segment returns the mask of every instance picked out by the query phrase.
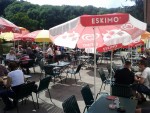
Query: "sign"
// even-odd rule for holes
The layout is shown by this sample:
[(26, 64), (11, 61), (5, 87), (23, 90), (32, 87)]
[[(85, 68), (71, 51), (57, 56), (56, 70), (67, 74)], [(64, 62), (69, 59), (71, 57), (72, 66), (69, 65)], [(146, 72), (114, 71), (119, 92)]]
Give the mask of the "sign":
[(112, 14), (98, 15), (84, 15), (80, 17), (80, 19), (81, 25), (86, 27), (91, 26), (101, 26), (110, 25), (125, 24), (127, 21), (128, 23), (129, 15), (125, 13), (122, 14), (122, 13), (117, 14), (119, 13), (116, 14)]

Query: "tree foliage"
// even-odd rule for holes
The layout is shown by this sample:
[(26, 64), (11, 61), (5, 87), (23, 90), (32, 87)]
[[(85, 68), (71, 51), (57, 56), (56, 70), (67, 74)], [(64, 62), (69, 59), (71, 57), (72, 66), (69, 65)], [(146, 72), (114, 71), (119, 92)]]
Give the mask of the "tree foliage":
[(4, 16), (7, 19), (15, 23), (16, 25), (24, 27), (32, 31), (39, 29), (48, 29), (52, 27), (65, 22), (76, 17), (86, 14), (96, 15), (99, 14), (105, 14), (121, 12), (125, 12), (129, 13), (135, 17), (136, 18), (142, 20), (140, 21), (144, 21), (143, 17), (143, 1), (141, 0), (134, 0), (135, 2), (135, 6), (128, 7), (110, 8), (112, 9), (101, 8), (97, 8), (93, 6), (87, 6), (83, 7), (79, 6), (69, 6), (65, 5), (61, 6), (43, 5), (44, 6), (35, 5), (25, 1), (21, 2), (22, 1), (12, 0), (0, 0), (0, 16)]

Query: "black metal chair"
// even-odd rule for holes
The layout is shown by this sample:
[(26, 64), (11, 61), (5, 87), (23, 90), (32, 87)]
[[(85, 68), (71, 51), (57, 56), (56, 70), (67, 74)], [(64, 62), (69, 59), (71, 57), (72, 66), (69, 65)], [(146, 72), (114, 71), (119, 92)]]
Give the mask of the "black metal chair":
[(71, 96), (65, 100), (62, 104), (63, 109), (64, 113), (81, 113), (76, 99), (74, 95)]
[(107, 64), (106, 69), (107, 67), (108, 73), (108, 77), (106, 78), (112, 78), (115, 74), (114, 69), (113, 71), (113, 67), (112, 69), (110, 64)]
[(98, 95), (101, 94), (101, 90), (104, 83), (105, 84), (104, 87), (105, 90), (105, 86), (108, 84), (110, 84), (110, 80), (108, 79), (107, 78), (103, 70), (103, 68), (99, 68), (98, 73), (99, 71), (99, 75), (101, 79), (102, 83), (99, 91), (96, 96), (96, 99)]
[(54, 66), (46, 65), (44, 67), (45, 75), (45, 77), (48, 75), (52, 77), (53, 79), (54, 77), (54, 85), (55, 83), (55, 78), (58, 77), (59, 77), (61, 81), (60, 70), (60, 68), (57, 68), (59, 69), (52, 67)]
[(118, 71), (119, 67), (117, 67), (117, 66), (113, 61), (112, 64), (112, 68), (115, 73), (117, 69)]
[(133, 96), (132, 91), (131, 85), (117, 84), (113, 84), (111, 85), (112, 91), (111, 89), (112, 93), (111, 91), (112, 95), (122, 97), (129, 98)]
[(88, 109), (92, 104), (94, 101), (93, 95), (91, 90), (88, 84), (82, 88), (81, 91), (82, 96), (86, 106), (85, 107), (83, 113), (84, 113), (86, 108), (87, 108), (88, 111)]
[(44, 58), (39, 61), (38, 62), (39, 68), (40, 66), (41, 74), (44, 70)]
[(121, 60), (123, 65), (124, 65), (126, 60), (124, 56), (121, 56)]
[(14, 93), (16, 94), (12, 97), (9, 97), (13, 99), (14, 99), (16, 103), (15, 102), (17, 109), (17, 113), (19, 113), (18, 101), (20, 100), (24, 100), (23, 99), (28, 97), (31, 96), (32, 97), (33, 105), (34, 105), (34, 109), (36, 109), (34, 102), (34, 100), (32, 94), (33, 91), (35, 86), (35, 82), (33, 81), (34, 82), (30, 82), (23, 84), (18, 88), (17, 93)]
[(39, 99), (39, 93), (43, 92), (43, 91), (47, 90), (50, 98), (50, 101), (54, 104), (52, 101), (50, 92), (48, 86), (49, 88), (49, 85), (51, 78), (50, 76), (46, 77), (40, 80), (39, 87), (38, 85), (37, 89), (36, 89), (32, 92), (36, 93), (37, 103), (39, 109), (38, 97)]
[(25, 74), (29, 74), (30, 72), (29, 73), (29, 68), (33, 68), (34, 74), (35, 72), (35, 60), (33, 59), (29, 60), (22, 60), (18, 63), (20, 63), (20, 67), (24, 70), (25, 68), (26, 70)]
[[(75, 78), (75, 80), (76, 84), (77, 83), (76, 76), (76, 74), (80, 74), (79, 75), (81, 81), (80, 71), (83, 64), (79, 64), (76, 69), (76, 70), (73, 69), (67, 70), (66, 74), (67, 72), (66, 77), (67, 80), (67, 77), (70, 73), (72, 77), (73, 74)], [(65, 81), (66, 83), (66, 80)]]

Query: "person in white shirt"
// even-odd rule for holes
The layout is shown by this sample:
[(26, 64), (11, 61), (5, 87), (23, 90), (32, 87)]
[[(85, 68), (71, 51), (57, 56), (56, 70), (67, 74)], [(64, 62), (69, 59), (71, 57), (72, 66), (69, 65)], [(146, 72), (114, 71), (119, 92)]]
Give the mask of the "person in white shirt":
[(16, 60), (16, 56), (14, 51), (13, 50), (9, 50), (11, 51), (6, 55), (6, 60)]
[(52, 48), (50, 44), (49, 47), (47, 51), (48, 56), (49, 58), (53, 58), (54, 53)]
[(133, 90), (137, 91), (139, 93), (138, 97), (139, 95), (138, 99), (139, 97), (141, 101), (145, 101), (147, 99), (145, 99), (143, 94), (145, 94), (150, 95), (150, 68), (146, 66), (148, 65), (147, 64), (146, 60), (141, 60), (139, 63), (139, 68), (141, 71), (142, 72), (141, 75), (136, 75), (135, 78), (135, 82), (136, 80), (138, 84), (136, 84), (133, 86)]
[(22, 70), (20, 70), (18, 69), (18, 65), (14, 62), (10, 62), (8, 66), (8, 67), (10, 71), (8, 74), (7, 79), (7, 80), (4, 84), (7, 89), (11, 87), (12, 90), (4, 90), (0, 91), (0, 96), (2, 99), (5, 105), (4, 111), (5, 110), (11, 110), (16, 104), (16, 100), (13, 100), (13, 104), (11, 101), (9, 98), (9, 97), (13, 97), (16, 93), (16, 96), (19, 90), (21, 85), (24, 84), (24, 76)]

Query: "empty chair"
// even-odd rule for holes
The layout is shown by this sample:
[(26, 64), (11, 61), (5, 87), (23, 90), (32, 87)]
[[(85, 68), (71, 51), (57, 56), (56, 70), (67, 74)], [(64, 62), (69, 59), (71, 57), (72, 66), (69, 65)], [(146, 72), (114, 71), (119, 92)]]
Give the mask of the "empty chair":
[(117, 65), (113, 62), (112, 63), (112, 68), (115, 73), (117, 71), (115, 70), (119, 70), (118, 69)]
[(75, 80), (76, 84), (77, 83), (76, 76), (76, 74), (79, 74), (81, 80), (80, 72), (82, 65), (83, 64), (79, 64), (76, 69), (77, 70), (71, 69), (66, 72), (67, 73), (66, 76), (66, 80), (67, 78), (67, 77), (70, 73), (72, 77), (73, 74), (75, 78)]
[(106, 66), (109, 74), (108, 75), (109, 78), (112, 78), (115, 74), (114, 70), (112, 69), (110, 64), (106, 64), (108, 65)]
[(51, 76), (47, 76), (49, 77), (46, 77), (40, 80), (39, 87), (38, 85), (37, 89), (34, 90), (34, 93), (36, 93), (37, 103), (39, 109), (38, 97), (39, 99), (39, 93), (43, 91), (47, 90), (50, 98), (50, 101), (53, 103), (52, 101), (50, 92), (48, 86), (49, 88), (50, 79), (51, 81)]
[(91, 90), (88, 84), (82, 88), (81, 91), (82, 96), (86, 106), (85, 107), (83, 112), (85, 112), (86, 107), (88, 109), (94, 101), (93, 95)]
[(63, 109), (64, 113), (81, 113), (76, 99), (74, 95), (71, 96), (65, 100), (62, 104)]
[(38, 61), (38, 65), (40, 66), (41, 74), (44, 70), (44, 66), (45, 62), (44, 64), (44, 59), (40, 59), (42, 60)]
[(103, 70), (103, 68), (99, 68), (98, 73), (99, 71), (99, 75), (100, 77), (102, 82), (99, 92), (97, 94), (96, 99), (97, 97), (101, 92), (101, 90), (104, 83), (105, 85), (104, 86), (104, 90), (106, 85), (106, 84), (110, 84), (110, 80), (108, 79), (107, 78)]
[(129, 98), (133, 96), (132, 91), (131, 85), (117, 84), (113, 84), (111, 85), (112, 91), (112, 95), (122, 97)]
[(124, 65), (126, 60), (124, 56), (121, 56), (121, 60), (123, 65)]
[(35, 86), (35, 82), (33, 81), (34, 82), (29, 82), (25, 84), (22, 84), (19, 88), (17, 94), (16, 93), (14, 97), (9, 97), (15, 100), (17, 109), (17, 113), (19, 113), (18, 102), (19, 100), (23, 100), (23, 99), (28, 97), (31, 96), (32, 98), (33, 103), (34, 107), (34, 109), (36, 109), (35, 106), (32, 94), (33, 91)]
[(53, 66), (45, 65), (44, 68), (45, 73), (45, 77), (48, 75), (52, 77), (53, 79), (54, 77), (54, 84), (55, 82), (55, 78), (58, 77), (59, 77), (61, 81), (60, 70), (59, 71), (60, 67), (58, 70), (56, 68), (55, 70)]

